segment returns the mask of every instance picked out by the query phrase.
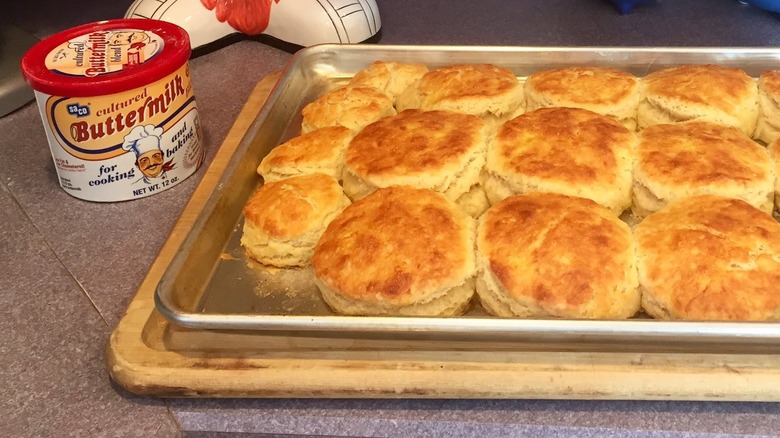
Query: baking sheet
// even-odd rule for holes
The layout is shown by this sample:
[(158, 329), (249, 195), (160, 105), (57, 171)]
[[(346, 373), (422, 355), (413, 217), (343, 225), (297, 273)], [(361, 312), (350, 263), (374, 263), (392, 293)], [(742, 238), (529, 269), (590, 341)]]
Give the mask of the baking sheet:
[(401, 317), (347, 317), (335, 315), (322, 300), (313, 282), (311, 268), (286, 270), (264, 267), (248, 259), (239, 243), (242, 224), (241, 209), (259, 182), (255, 169), (264, 156), (276, 145), (299, 134), (301, 108), (326, 91), (344, 84), (353, 74), (376, 60), (425, 63), (431, 67), (460, 63), (493, 63), (509, 68), (522, 80), (535, 71), (571, 65), (611, 66), (641, 76), (658, 69), (686, 63), (711, 63), (742, 68), (753, 77), (766, 70), (780, 68), (780, 49), (710, 48), (559, 48), (380, 46), (356, 46), (324, 45), (302, 50), (293, 57), (265, 105), (250, 128), (183, 244), (160, 281), (155, 296), (157, 308), (169, 320), (187, 327), (211, 329), (232, 329), (331, 335), (337, 334), (370, 336), (390, 334), (409, 337), (506, 340), (575, 346), (602, 341), (637, 349), (650, 343), (680, 347), (691, 343), (738, 348), (761, 345), (780, 348), (780, 323), (721, 323), (656, 321), (639, 317), (628, 321), (515, 319), (488, 317), (477, 303), (465, 316), (449, 318)]

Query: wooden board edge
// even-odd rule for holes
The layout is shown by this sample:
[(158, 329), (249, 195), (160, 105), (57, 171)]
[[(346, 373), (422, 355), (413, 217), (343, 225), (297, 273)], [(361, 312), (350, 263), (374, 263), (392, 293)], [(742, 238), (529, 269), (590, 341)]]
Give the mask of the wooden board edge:
[(122, 371), (132, 373), (125, 388), (137, 394), (172, 397), (359, 398), (490, 398), (621, 400), (753, 401), (776, 401), (780, 390), (780, 372), (757, 370), (752, 371), (724, 368), (710, 370), (686, 364), (684, 359), (669, 366), (634, 364), (624, 361), (609, 365), (588, 363), (586, 355), (581, 362), (562, 367), (523, 363), (485, 363), (481, 366), (472, 362), (436, 361), (436, 354), (430, 354), (427, 360), (388, 359), (375, 361), (301, 360), (262, 358), (200, 358), (183, 355), (177, 365), (161, 363), (156, 367), (126, 368)]

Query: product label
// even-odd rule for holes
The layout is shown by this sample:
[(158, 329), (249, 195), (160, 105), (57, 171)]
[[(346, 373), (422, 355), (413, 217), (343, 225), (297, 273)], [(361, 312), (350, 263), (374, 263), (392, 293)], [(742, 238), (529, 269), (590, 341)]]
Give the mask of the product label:
[(45, 60), (46, 67), (51, 71), (65, 75), (91, 77), (120, 71), (143, 63), (152, 58), (163, 49), (163, 39), (151, 31), (145, 31), (134, 29), (115, 29), (94, 31), (62, 43), (49, 53)]
[(115, 201), (147, 196), (174, 185), (193, 173), (203, 161), (204, 153), (201, 143), (200, 122), (186, 64), (171, 75), (145, 87), (111, 95), (76, 98), (38, 95), (39, 104), (61, 186), (79, 198), (98, 201)]

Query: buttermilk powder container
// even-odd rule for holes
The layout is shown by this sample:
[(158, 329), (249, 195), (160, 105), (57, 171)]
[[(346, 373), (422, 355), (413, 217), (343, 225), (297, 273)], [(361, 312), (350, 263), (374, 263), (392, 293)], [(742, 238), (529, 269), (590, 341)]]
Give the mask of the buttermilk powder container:
[(188, 35), (182, 28), (166, 22), (141, 19), (122, 19), (93, 23), (63, 31), (33, 46), (22, 59), (21, 67), (26, 80), (34, 90), (61, 187), (75, 197), (91, 201), (107, 202), (127, 200), (148, 196), (176, 185), (195, 172), (204, 160), (200, 122), (191, 83), (188, 62), (191, 50)]

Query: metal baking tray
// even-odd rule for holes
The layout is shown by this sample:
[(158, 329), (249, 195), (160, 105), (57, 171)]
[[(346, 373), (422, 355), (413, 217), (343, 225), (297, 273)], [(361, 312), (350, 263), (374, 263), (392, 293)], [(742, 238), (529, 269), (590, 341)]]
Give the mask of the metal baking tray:
[(658, 69), (686, 63), (711, 63), (742, 68), (756, 78), (762, 71), (780, 68), (780, 49), (764, 48), (590, 48), (447, 46), (321, 45), (299, 51), (290, 61), (263, 108), (251, 125), (177, 254), (166, 270), (157, 288), (155, 298), (157, 308), (168, 320), (183, 326), (202, 329), (252, 330), (268, 333), (301, 334), (308, 336), (366, 336), (437, 339), (487, 340), (563, 346), (567, 348), (597, 344), (643, 349), (651, 345), (682, 349), (710, 345), (713, 349), (762, 347), (780, 351), (780, 323), (677, 322), (659, 321), (641, 317), (622, 321), (600, 320), (520, 319), (489, 317), (477, 304), (464, 316), (447, 318), (425, 317), (348, 317), (335, 315), (321, 299), (310, 268), (286, 270), (264, 268), (248, 259), (239, 243), (242, 224), (241, 208), (260, 182), (255, 169), (264, 156), (275, 146), (299, 133), (301, 108), (326, 91), (343, 84), (357, 72), (376, 60), (423, 63), (431, 67), (460, 63), (493, 63), (510, 69), (522, 80), (535, 71), (565, 66), (580, 65), (611, 66), (641, 76)]

